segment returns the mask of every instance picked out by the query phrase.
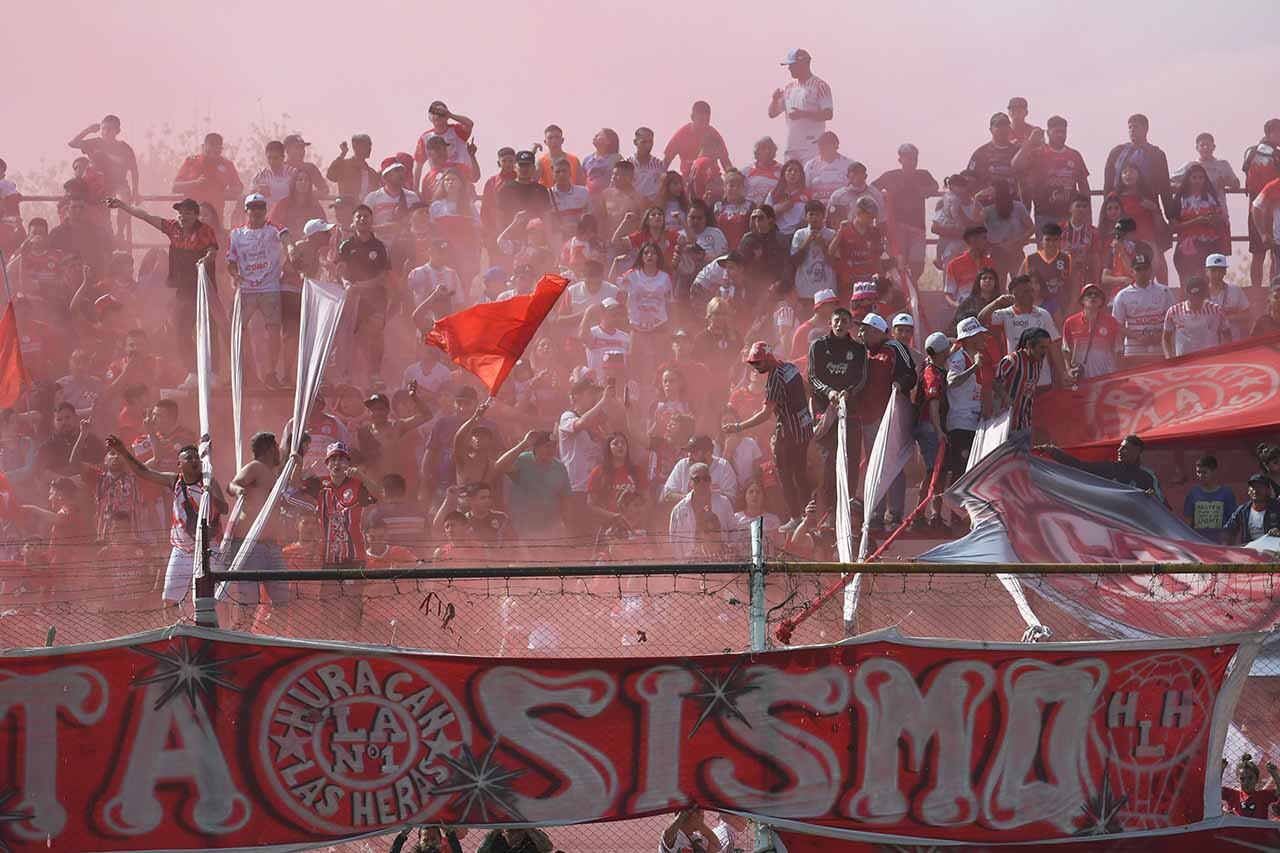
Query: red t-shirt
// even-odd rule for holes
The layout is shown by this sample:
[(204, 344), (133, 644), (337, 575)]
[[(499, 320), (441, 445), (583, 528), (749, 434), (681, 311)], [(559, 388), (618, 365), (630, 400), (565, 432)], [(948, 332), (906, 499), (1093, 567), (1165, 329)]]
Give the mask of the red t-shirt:
[(176, 181), (190, 181), (204, 177), (209, 181), (204, 187), (188, 191), (187, 195), (197, 201), (207, 202), (217, 210), (221, 211), (229, 189), (242, 183), (233, 163), (224, 157), (209, 159), (203, 153), (189, 157), (181, 164)]
[(851, 224), (841, 226), (836, 238), (840, 240), (840, 256), (838, 263), (842, 284), (868, 280), (880, 271), (880, 261), (885, 246), (883, 234), (877, 226), (871, 225), (864, 234)]
[(1222, 792), (1222, 799), (1229, 804), (1232, 812), (1241, 816), (1266, 820), (1270, 818), (1272, 809), (1278, 798), (1276, 789), (1255, 790), (1252, 794), (1246, 795), (1243, 791), (1223, 787)]
[[(920, 377), (920, 381), (915, 390), (917, 414), (917, 423), (931, 423), (928, 411), (929, 403), (934, 400), (941, 400), (945, 405), (946, 377), (946, 371), (931, 362), (925, 364)], [(945, 415), (942, 420), (945, 427)]]
[(616, 510), (618, 498), (627, 487), (636, 492), (642, 492), (645, 486), (644, 476), (638, 472), (616, 467), (608, 471), (601, 465), (597, 465), (590, 473), (587, 485), (587, 492), (594, 500), (597, 505), (610, 510)]
[(959, 300), (964, 300), (969, 294), (981, 268), (986, 267), (995, 268), (994, 260), (989, 252), (980, 259), (974, 259), (968, 250), (948, 261), (945, 272), (944, 290)]
[(727, 148), (719, 132), (709, 125), (699, 126), (690, 122), (678, 129), (667, 144), (664, 153), (666, 159), (673, 162), (678, 156), (681, 162), (682, 175), (687, 177), (695, 161), (702, 152), (711, 157), (727, 159)]
[(864, 425), (875, 423), (882, 417), (887, 406), (892, 391), (896, 354), (889, 346), (882, 346), (880, 350), (868, 353), (867, 380), (861, 392), (855, 409)]

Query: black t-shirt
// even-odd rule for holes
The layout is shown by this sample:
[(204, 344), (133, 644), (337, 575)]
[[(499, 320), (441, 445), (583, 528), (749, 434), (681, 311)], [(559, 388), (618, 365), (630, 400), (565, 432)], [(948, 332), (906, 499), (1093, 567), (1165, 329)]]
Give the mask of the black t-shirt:
[(78, 256), (81, 262), (89, 266), (94, 274), (98, 276), (105, 275), (108, 260), (112, 247), (111, 234), (105, 229), (93, 223), (76, 224), (71, 222), (64, 222), (51, 230), (49, 236), (49, 247), (54, 250)]
[(510, 224), (516, 213), (522, 210), (526, 211), (532, 216), (544, 216), (553, 209), (552, 199), (547, 188), (536, 182), (524, 183), (510, 181), (500, 188), (497, 195), (497, 204), (501, 215), (499, 219), (499, 228), (504, 229)]
[(1014, 197), (1018, 198), (1018, 186), (1012, 166), (1012, 159), (1019, 149), (1015, 145), (998, 146), (993, 142), (988, 142), (975, 151), (967, 167), (978, 175), (978, 189), (992, 186), (997, 181), (1003, 181), (1008, 184)]
[(386, 245), (374, 235), (365, 242), (354, 236), (343, 241), (339, 246), (338, 255), (340, 261), (345, 263), (347, 268), (347, 277), (354, 283), (366, 282), (391, 269), (391, 262)]
[(938, 190), (938, 182), (927, 170), (916, 169), (909, 175), (901, 169), (893, 169), (883, 174), (873, 182), (875, 187), (889, 193), (887, 203), (892, 208), (894, 221), (901, 225), (917, 228), (922, 230), (926, 228), (925, 215), (925, 200), (928, 195)]

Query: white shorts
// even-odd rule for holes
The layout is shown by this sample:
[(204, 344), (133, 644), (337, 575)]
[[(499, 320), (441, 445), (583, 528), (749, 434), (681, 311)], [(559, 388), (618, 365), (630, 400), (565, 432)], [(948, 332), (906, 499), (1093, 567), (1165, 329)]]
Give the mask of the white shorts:
[(163, 594), (164, 601), (171, 603), (179, 603), (192, 594), (195, 560), (194, 553), (185, 552), (177, 548), (172, 548), (166, 571)]

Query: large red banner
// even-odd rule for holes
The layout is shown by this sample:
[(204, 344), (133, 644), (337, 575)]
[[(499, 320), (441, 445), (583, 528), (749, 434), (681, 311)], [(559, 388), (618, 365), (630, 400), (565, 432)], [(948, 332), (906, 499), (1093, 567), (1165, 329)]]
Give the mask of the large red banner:
[(691, 804), (891, 835), (977, 841), (1031, 841), (1083, 834), (1127, 833), (1193, 824), (1216, 812), (1218, 761), (1239, 673), (1247, 671), (1258, 640), (1252, 635), (1169, 643), (970, 645), (911, 640), (884, 632), (836, 646), (680, 659), (483, 659), (258, 638), (212, 630), (177, 628), (102, 644), (8, 655), (0, 675), (0, 842), (12, 851), (197, 850), (315, 843), (383, 832), (408, 824), (580, 823), (645, 816)]
[(1148, 443), (1253, 433), (1273, 428), (1280, 423), (1280, 335), (1248, 341), (1113, 374), (1082, 383), (1077, 389), (1055, 390), (1036, 400), (1035, 422), (1059, 447), (1076, 450), (1114, 446), (1127, 434), (1138, 434)]

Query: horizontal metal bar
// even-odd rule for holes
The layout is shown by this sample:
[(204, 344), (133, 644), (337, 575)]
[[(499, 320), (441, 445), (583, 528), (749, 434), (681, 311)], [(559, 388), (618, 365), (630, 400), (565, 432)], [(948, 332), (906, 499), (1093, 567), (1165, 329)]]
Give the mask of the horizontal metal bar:
[[(351, 569), (210, 571), (208, 576), (215, 582), (305, 582), (345, 580), (420, 580), (610, 577), (749, 574), (750, 564), (732, 563), (537, 566), (419, 567), (362, 570)], [(867, 575), (948, 575), (975, 576), (1003, 574), (1032, 575), (1095, 575), (1251, 574), (1258, 575), (1280, 574), (1280, 563), (1189, 564), (1185, 563), (1052, 564), (930, 563), (895, 562), (889, 563), (851, 564), (824, 562), (774, 562), (766, 562), (766, 573), (788, 574), (842, 575), (857, 572)]]

